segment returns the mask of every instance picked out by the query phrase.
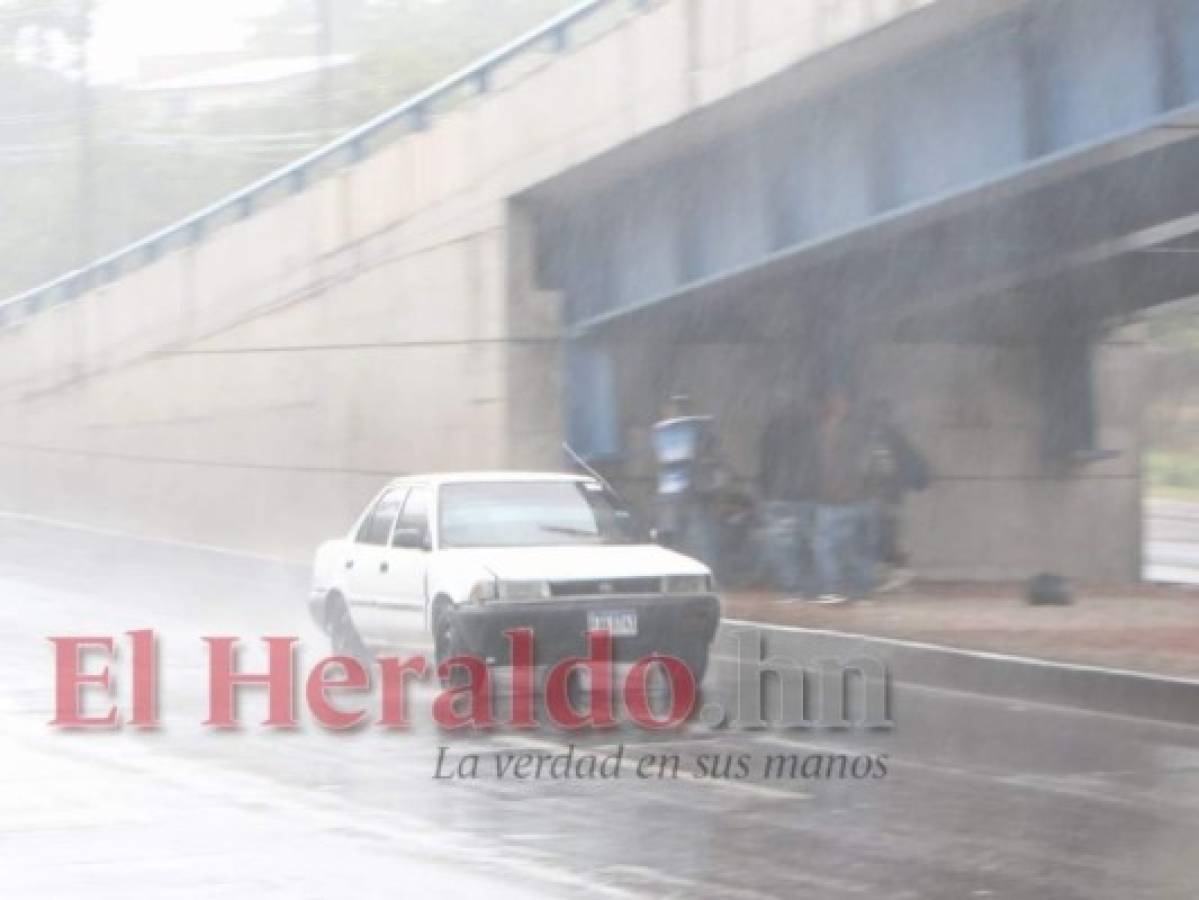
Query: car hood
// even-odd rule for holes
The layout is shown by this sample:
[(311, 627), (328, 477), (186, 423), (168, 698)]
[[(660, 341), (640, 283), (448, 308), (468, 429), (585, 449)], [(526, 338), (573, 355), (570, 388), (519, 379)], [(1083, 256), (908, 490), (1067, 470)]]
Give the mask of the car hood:
[(439, 552), (443, 563), (450, 565), (481, 565), (502, 580), (535, 580), (558, 581), (675, 575), (708, 575), (711, 571), (702, 562), (656, 545), (607, 545), (452, 549)]

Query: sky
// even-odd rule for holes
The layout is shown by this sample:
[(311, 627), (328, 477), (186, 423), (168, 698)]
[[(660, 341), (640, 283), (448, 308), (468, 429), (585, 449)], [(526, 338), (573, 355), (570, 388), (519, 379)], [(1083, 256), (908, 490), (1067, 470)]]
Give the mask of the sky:
[(280, 7), (283, 0), (97, 0), (91, 48), (93, 79), (98, 82), (126, 81), (136, 74), (139, 57), (160, 54), (176, 54), (230, 50), (239, 48), (247, 31), (247, 23)]

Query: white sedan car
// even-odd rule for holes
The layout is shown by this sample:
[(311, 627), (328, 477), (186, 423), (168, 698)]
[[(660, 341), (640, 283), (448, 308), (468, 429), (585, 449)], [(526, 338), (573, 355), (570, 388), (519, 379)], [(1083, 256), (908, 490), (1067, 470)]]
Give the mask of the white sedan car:
[(318, 550), (309, 605), (314, 618), (330, 636), (336, 653), (352, 653), (362, 646), (426, 644), (431, 638), (437, 662), (461, 654), (473, 654), (496, 666), (508, 663), (507, 630), (524, 627), (533, 628), (537, 665), (586, 652), (586, 633), (593, 629), (611, 632), (616, 661), (630, 661), (661, 651), (687, 662), (698, 682), (702, 680), (721, 610), (710, 570), (700, 562), (650, 542), (603, 484), (590, 477), (564, 474), (492, 472), (404, 477), (391, 482), (367, 507), (346, 537), (324, 543)]

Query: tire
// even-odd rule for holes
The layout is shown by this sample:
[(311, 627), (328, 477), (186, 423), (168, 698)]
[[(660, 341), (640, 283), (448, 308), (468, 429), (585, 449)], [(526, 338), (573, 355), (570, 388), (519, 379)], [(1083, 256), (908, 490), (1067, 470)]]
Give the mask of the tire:
[(685, 663), (692, 673), (697, 691), (702, 687), (709, 663), (709, 645), (705, 643), (692, 643), (681, 648), (678, 657)]
[(371, 654), (353, 622), (347, 605), (341, 595), (332, 595), (327, 602), (326, 613), (326, 629), (330, 637), (331, 647), (335, 655), (352, 657), (364, 663), (369, 662)]
[[(444, 661), (465, 654), (465, 649), (458, 626), (457, 617), (452, 605), (444, 601), (435, 610), (433, 622), (434, 656), (435, 666), (439, 668)], [(455, 670), (455, 676), (449, 679), (442, 679), (443, 684), (451, 684), (461, 682), (464, 676), (460, 668)]]

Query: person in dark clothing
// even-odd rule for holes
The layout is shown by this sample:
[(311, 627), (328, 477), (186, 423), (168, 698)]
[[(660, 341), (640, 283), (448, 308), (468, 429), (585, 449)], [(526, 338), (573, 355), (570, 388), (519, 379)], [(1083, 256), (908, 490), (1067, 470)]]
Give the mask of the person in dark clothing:
[(823, 602), (836, 603), (868, 595), (874, 584), (875, 574), (873, 486), (871, 468), (874, 446), (870, 423), (860, 413), (847, 386), (835, 384), (829, 391), (816, 432), (813, 451), (818, 472), (817, 489), (812, 532), (813, 559)]
[(900, 558), (898, 511), (907, 491), (924, 488), (928, 481), (928, 466), (895, 423), (887, 406), (880, 404), (870, 411), (856, 402), (847, 384), (838, 381), (830, 387), (819, 415), (811, 415), (793, 404), (779, 411), (768, 422), (761, 441), (761, 487), (763, 498), (763, 554), (777, 588), (832, 603), (869, 594), (876, 582), (876, 569), (881, 558), (896, 567)]
[(814, 418), (790, 402), (769, 420), (763, 432), (760, 445), (760, 488), (763, 499), (761, 543), (763, 559), (773, 586), (780, 590), (814, 596), (817, 591), (811, 544), (818, 476), (817, 460), (812, 443), (816, 431)]
[(652, 442), (658, 469), (657, 486), (657, 517), (659, 533), (664, 544), (717, 568), (720, 554), (720, 540), (716, 504), (727, 477), (712, 417), (693, 415), (689, 397), (676, 394), (666, 405), (663, 416), (652, 428)]
[(880, 401), (873, 413), (872, 438), (873, 454), (871, 472), (876, 507), (875, 512), (876, 550), (878, 561), (887, 571), (879, 587), (880, 592), (900, 589), (911, 580), (907, 554), (902, 542), (902, 506), (908, 492), (926, 490), (931, 480), (928, 462), (897, 424), (889, 404)]
[(761, 441), (761, 484), (763, 495), (774, 500), (796, 502), (809, 502), (817, 495), (819, 473), (816, 459), (812, 451), (816, 420), (795, 406), (778, 413), (767, 422)]

